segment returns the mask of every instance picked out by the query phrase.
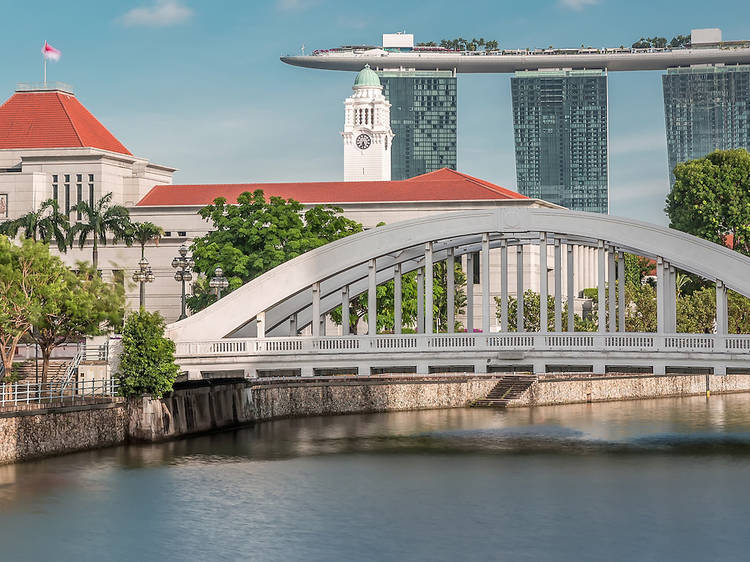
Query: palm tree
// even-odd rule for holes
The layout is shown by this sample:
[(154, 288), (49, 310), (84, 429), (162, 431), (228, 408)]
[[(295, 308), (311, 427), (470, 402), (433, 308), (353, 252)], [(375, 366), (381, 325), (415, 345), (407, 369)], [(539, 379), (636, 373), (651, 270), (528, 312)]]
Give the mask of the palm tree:
[(141, 258), (143, 258), (145, 253), (145, 245), (152, 240), (156, 240), (158, 245), (158, 241), (164, 234), (164, 229), (150, 222), (137, 222), (132, 224), (132, 228), (129, 234), (130, 238), (141, 246)]
[(38, 210), (30, 212), (16, 219), (0, 224), (0, 234), (4, 234), (11, 238), (15, 238), (19, 231), (23, 231), (23, 237), (44, 242), (48, 244), (54, 239), (60, 252), (65, 252), (68, 247), (70, 224), (67, 216), (60, 212), (58, 202), (52, 199), (48, 199), (42, 203)]
[(87, 201), (80, 201), (72, 210), (81, 214), (83, 220), (76, 223), (70, 230), (70, 240), (72, 241), (78, 238), (79, 247), (83, 248), (89, 236), (91, 236), (93, 245), (92, 256), (92, 264), (94, 271), (98, 270), (98, 245), (107, 245), (107, 235), (111, 233), (113, 243), (123, 240), (129, 245), (133, 243), (131, 235), (132, 229), (128, 211), (123, 205), (111, 205), (112, 192), (100, 198), (92, 207)]

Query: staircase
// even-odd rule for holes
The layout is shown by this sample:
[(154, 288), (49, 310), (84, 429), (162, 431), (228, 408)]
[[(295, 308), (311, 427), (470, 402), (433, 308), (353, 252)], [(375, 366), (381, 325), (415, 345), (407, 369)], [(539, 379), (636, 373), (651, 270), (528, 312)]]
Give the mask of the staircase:
[[(49, 364), (48, 373), (48, 383), (54, 383), (61, 382), (65, 377), (67, 368), (71, 360), (69, 359), (63, 360), (51, 359)], [(19, 382), (29, 382), (34, 383), (36, 376), (36, 369), (34, 360), (30, 360), (17, 364), (15, 367), (20, 376)], [(42, 364), (41, 359), (39, 362), (39, 378), (41, 378)]]
[(485, 398), (475, 401), (471, 406), (478, 407), (506, 407), (510, 401), (518, 398), (538, 380), (536, 376), (532, 375), (508, 375), (502, 377)]

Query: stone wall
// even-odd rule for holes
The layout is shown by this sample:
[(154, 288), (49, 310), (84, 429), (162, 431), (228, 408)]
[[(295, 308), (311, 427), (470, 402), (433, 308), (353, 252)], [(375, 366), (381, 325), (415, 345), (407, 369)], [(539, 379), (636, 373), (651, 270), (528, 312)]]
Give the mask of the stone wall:
[(0, 414), (0, 464), (5, 464), (42, 457), (121, 444), (127, 440), (127, 414), (124, 402), (120, 401), (114, 403), (65, 407), (52, 410), (38, 410)]
[(540, 380), (518, 399), (511, 402), (508, 406), (515, 407), (554, 405), (589, 402), (625, 400), (680, 396), (704, 395), (708, 389), (713, 393), (725, 393), (750, 391), (750, 375), (637, 375), (635, 376), (607, 377), (573, 377), (549, 376)]

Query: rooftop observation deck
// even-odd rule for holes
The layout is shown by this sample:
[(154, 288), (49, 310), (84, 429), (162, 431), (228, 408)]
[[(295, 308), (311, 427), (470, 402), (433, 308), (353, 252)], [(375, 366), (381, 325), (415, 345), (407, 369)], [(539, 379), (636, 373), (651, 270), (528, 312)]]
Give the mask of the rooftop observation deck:
[(702, 65), (733, 65), (750, 63), (750, 41), (729, 41), (690, 48), (641, 49), (620, 47), (599, 49), (593, 48), (478, 51), (457, 51), (434, 47), (416, 47), (405, 49), (386, 49), (368, 46), (340, 48), (314, 51), (312, 55), (289, 55), (281, 57), (281, 61), (294, 66), (331, 70), (358, 71), (366, 64), (377, 70), (407, 69), (412, 70), (449, 70), (458, 73), (510, 73), (520, 71), (547, 69), (600, 69), (610, 71), (643, 71)]

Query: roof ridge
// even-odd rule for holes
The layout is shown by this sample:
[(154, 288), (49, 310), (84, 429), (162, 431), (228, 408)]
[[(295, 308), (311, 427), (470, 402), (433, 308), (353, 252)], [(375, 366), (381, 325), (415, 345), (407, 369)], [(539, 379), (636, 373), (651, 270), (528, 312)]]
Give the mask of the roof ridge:
[(81, 147), (86, 146), (72, 118), (69, 113), (67, 108), (61, 97), (61, 95), (59, 92), (55, 92), (55, 96), (71, 126), (72, 129), (78, 139)]

